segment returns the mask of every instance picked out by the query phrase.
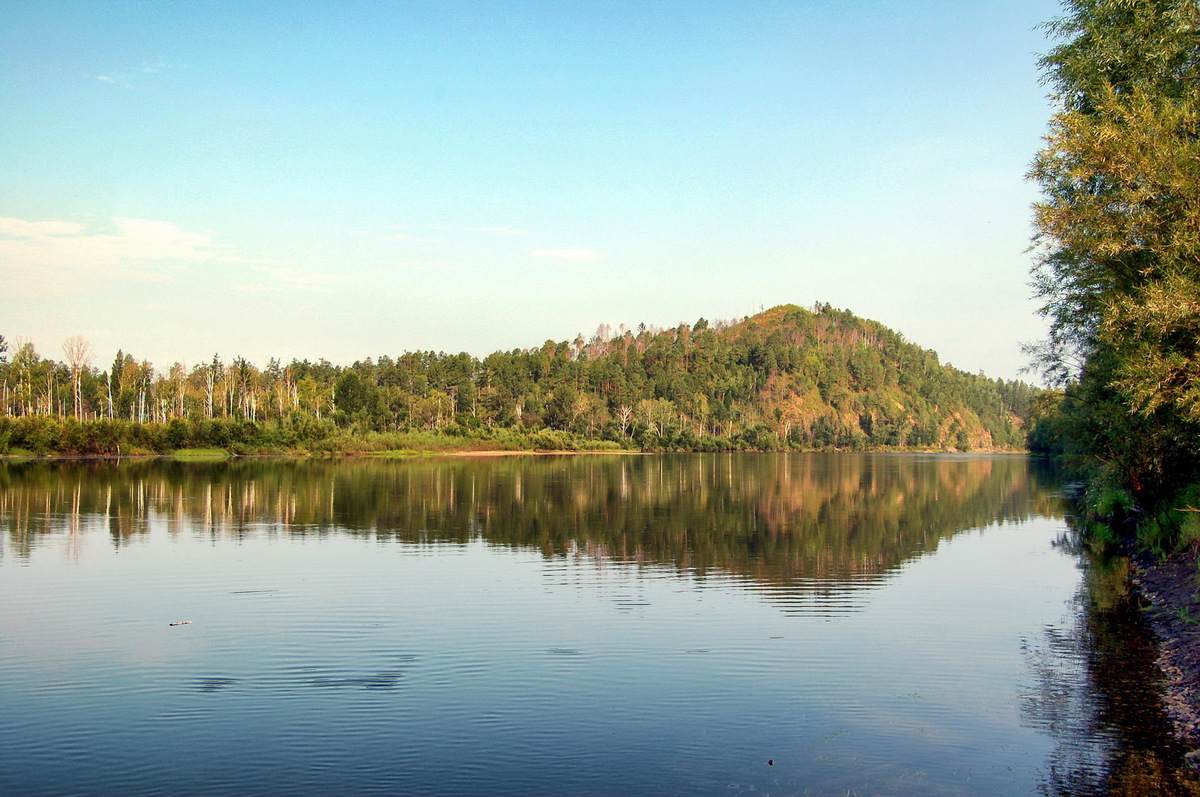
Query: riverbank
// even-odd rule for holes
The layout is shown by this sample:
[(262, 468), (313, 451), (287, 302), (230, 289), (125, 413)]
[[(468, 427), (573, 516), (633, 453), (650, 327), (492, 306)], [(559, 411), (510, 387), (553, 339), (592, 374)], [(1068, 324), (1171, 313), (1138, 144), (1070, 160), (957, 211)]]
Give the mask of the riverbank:
[(615, 451), (639, 449), (638, 441), (606, 439), (549, 428), (454, 427), (432, 430), (427, 429), (378, 431), (339, 427), (329, 423), (258, 423), (225, 419), (184, 421), (177, 419), (165, 424), (102, 420), (79, 422), (71, 419), (23, 418), (0, 418), (0, 456), (23, 458), (166, 456), (187, 459), (210, 459), (237, 456), (399, 456), (480, 451)]
[(951, 450), (916, 448), (814, 449), (760, 450), (752, 449), (657, 450), (617, 447), (587, 447), (568, 449), (540, 448), (477, 448), (466, 446), (458, 447), (354, 450), (265, 449), (246, 451), (223, 449), (183, 449), (161, 452), (140, 450), (105, 453), (37, 453), (26, 450), (12, 450), (0, 454), (0, 462), (53, 461), (153, 460), (157, 459), (181, 462), (212, 462), (236, 459), (352, 459), (356, 458), (399, 459), (441, 457), (468, 458), (484, 458), (528, 456), (642, 455), (672, 453), (855, 453), (957, 456), (1028, 456), (1027, 451), (1008, 449), (984, 449), (967, 452)]
[(186, 449), (162, 453), (84, 454), (37, 454), (22, 452), (0, 454), (0, 462), (52, 461), (164, 460), (182, 462), (216, 462), (237, 459), (401, 459), (430, 457), (484, 458), (523, 456), (639, 455), (651, 453), (633, 449), (608, 448), (564, 450), (526, 449), (445, 449), (315, 452), (300, 450), (286, 450), (237, 453), (222, 449)]
[(873, 450), (878, 451), (947, 452), (971, 450), (976, 453), (1025, 453), (1001, 446), (899, 445), (887, 446), (869, 445), (867, 439), (857, 439), (849, 445), (801, 445), (798, 440), (784, 445), (778, 435), (761, 433), (761, 427), (727, 436), (681, 434), (661, 435), (649, 427), (611, 428), (576, 432), (555, 428), (507, 427), (453, 422), (440, 428), (379, 431), (301, 418), (261, 423), (230, 419), (174, 419), (166, 423), (141, 423), (106, 419), (78, 421), (72, 419), (28, 416), (0, 419), (0, 455), (31, 457), (166, 455), (189, 451), (222, 452), (228, 456), (328, 456), (399, 455), (466, 452), (608, 452), (631, 451), (680, 452)]
[(1158, 663), (1165, 676), (1165, 707), (1178, 736), (1193, 752), (1188, 756), (1193, 768), (1200, 769), (1200, 598), (1198, 594), (1197, 559), (1194, 553), (1181, 553), (1162, 559), (1146, 554), (1135, 558), (1132, 580), (1145, 605), (1145, 616), (1160, 640)]

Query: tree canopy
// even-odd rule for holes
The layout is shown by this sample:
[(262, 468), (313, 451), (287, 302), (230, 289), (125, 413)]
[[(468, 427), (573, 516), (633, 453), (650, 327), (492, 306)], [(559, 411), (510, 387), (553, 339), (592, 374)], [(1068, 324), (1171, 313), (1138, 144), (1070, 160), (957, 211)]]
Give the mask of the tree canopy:
[(1037, 262), (1033, 282), (1051, 326), (1049, 338), (1035, 353), (1048, 376), (1068, 388), (1059, 410), (1057, 434), (1038, 443), (1096, 459), (1114, 479), (1148, 505), (1195, 479), (1200, 442), (1200, 255), (1200, 7), (1192, 0), (1069, 0), (1064, 17), (1049, 26), (1060, 41), (1041, 62), (1059, 108), (1030, 173), (1044, 193), (1035, 210)]

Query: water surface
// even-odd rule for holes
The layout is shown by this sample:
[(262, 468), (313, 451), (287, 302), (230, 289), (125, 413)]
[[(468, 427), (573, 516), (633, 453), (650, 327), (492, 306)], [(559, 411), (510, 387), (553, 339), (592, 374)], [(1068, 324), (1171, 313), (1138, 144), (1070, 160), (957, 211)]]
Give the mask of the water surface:
[(0, 465), (0, 789), (7, 794), (918, 794), (1140, 793), (1186, 791), (1158, 698), (1153, 646), (1128, 595), (1121, 563), (1090, 562), (1071, 541), (1055, 475), (1020, 456), (752, 455), (529, 457), (479, 460), (181, 463), (35, 463)]

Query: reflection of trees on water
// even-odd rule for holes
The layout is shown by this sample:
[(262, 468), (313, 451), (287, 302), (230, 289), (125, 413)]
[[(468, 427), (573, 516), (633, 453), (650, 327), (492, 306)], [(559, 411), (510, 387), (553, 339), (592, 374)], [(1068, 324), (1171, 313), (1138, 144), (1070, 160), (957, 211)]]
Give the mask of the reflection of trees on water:
[[(1022, 457), (937, 457), (850, 455), (692, 455), (676, 457), (572, 457), (471, 460), (238, 461), (229, 463), (101, 462), (0, 465), (0, 554), (26, 557), (44, 535), (108, 533), (116, 546), (135, 543), (152, 529), (235, 540), (260, 534), (299, 537), (344, 534), (401, 542), (468, 542), (476, 539), (553, 556), (576, 555), (668, 566), (697, 573), (728, 572), (779, 593), (837, 589), (838, 584), (874, 578), (927, 551), (964, 529), (1060, 514), (1055, 477)], [(1055, 746), (1043, 767), (1043, 794), (1200, 794), (1183, 773), (1181, 751), (1171, 742), (1157, 689), (1154, 642), (1129, 594), (1124, 562), (1085, 559), (1084, 577), (1071, 622), (1026, 643), (1032, 678), (1021, 705), (1023, 721), (1052, 737)], [(398, 669), (363, 681), (385, 689), (399, 677)], [(214, 691), (229, 684), (209, 678), (195, 688)]]
[(767, 586), (874, 576), (885, 572), (964, 529), (1057, 513), (1057, 501), (1031, 463), (1021, 457), (934, 457), (847, 455), (693, 455), (674, 457), (567, 457), (397, 461), (240, 461), (225, 463), (34, 463), (0, 466), (0, 522), (7, 526), (8, 553), (27, 556), (40, 534), (71, 528), (104, 526), (118, 545), (144, 534), (152, 524), (229, 538), (252, 534), (316, 535), (346, 532), (402, 541), (464, 542), (481, 537), (490, 544), (540, 550), (549, 557), (583, 550), (601, 558), (675, 566), (702, 575), (714, 569), (747, 577)]
[[(1156, 640), (1141, 616), (1129, 584), (1128, 559), (1118, 557), (1102, 559), (1083, 550), (1075, 550), (1084, 560), (1084, 579), (1074, 601), (1076, 611), (1067, 627), (1046, 629), (1042, 639), (1029, 644), (1027, 651), (1035, 681), (1022, 703), (1023, 722), (1046, 732), (1056, 744), (1045, 766), (1041, 792), (1051, 795), (1200, 795), (1200, 785), (1188, 771), (1182, 757), (1184, 752), (1171, 735), (1162, 702), (1161, 674), (1156, 665)], [(1078, 549), (1076, 539), (1064, 536), (1063, 543)]]

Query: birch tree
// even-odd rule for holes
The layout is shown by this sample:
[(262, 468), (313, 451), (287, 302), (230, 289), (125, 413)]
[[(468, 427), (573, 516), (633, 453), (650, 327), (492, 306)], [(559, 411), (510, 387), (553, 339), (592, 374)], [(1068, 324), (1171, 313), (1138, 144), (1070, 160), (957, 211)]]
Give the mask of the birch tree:
[(73, 393), (74, 415), (77, 421), (83, 419), (81, 379), (82, 371), (90, 365), (91, 347), (87, 340), (80, 336), (72, 336), (63, 343), (63, 351), (70, 369)]

